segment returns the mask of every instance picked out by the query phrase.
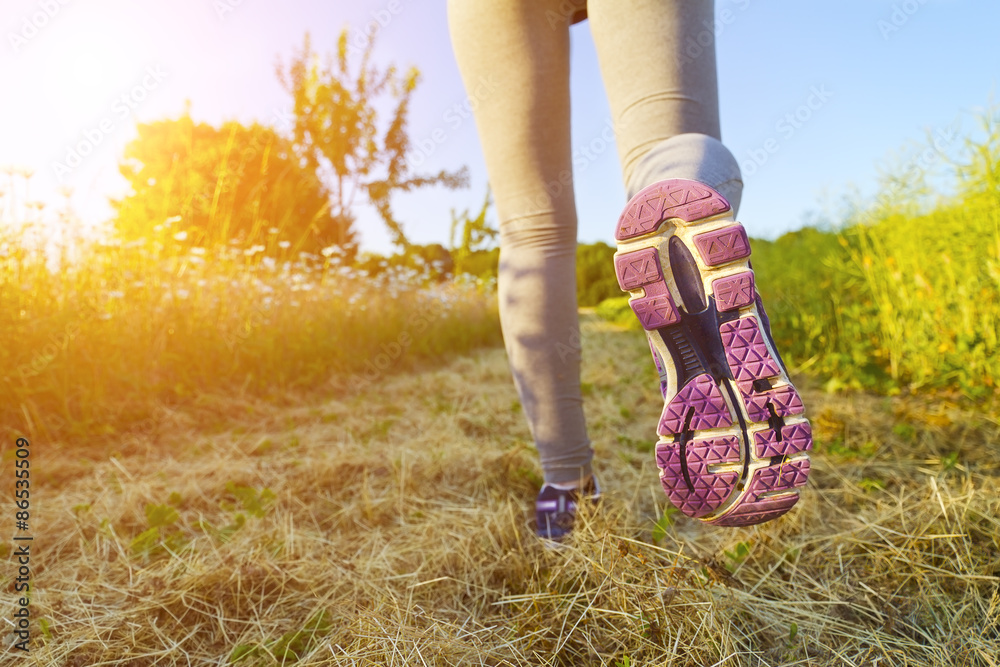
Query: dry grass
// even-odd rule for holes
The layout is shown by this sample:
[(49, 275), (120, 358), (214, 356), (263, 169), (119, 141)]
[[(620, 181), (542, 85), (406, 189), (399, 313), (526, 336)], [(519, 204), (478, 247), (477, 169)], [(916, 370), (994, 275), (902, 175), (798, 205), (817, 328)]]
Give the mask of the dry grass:
[[(27, 659), (10, 650), (0, 655), (3, 664), (63, 665), (227, 664), (242, 651), (239, 665), (296, 664), (305, 665), (1000, 665), (1000, 459), (997, 423), (943, 405), (863, 396), (833, 396), (803, 387), (818, 438), (812, 478), (797, 509), (780, 521), (749, 529), (716, 529), (667, 513), (650, 450), (659, 403), (643, 337), (587, 318), (584, 341), (586, 402), (606, 498), (565, 550), (545, 551), (527, 525), (540, 473), (500, 349), (454, 359), (444, 367), (394, 377), (360, 392), (349, 388), (292, 410), (249, 399), (225, 413), (249, 415), (220, 434), (199, 432), (176, 412), (175, 427), (157, 441), (139, 440), (111, 459), (108, 450), (77, 450), (72, 443), (34, 443), (33, 650)], [(7, 568), (0, 618), (12, 618), (14, 590)], [(4, 470), (11, 470), (12, 443), (3, 443)], [(657, 519), (666, 530), (652, 538)]]

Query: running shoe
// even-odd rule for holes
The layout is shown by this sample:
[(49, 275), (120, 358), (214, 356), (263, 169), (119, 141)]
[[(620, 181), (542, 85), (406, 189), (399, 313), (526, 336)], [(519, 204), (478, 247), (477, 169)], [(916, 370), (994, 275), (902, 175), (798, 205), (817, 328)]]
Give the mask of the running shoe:
[(581, 497), (594, 503), (600, 502), (601, 492), (596, 477), (592, 477), (581, 493), (580, 489), (562, 489), (546, 484), (541, 488), (536, 500), (536, 531), (539, 537), (549, 541), (558, 542), (563, 539), (572, 531)]
[(729, 202), (712, 188), (693, 180), (669, 179), (645, 187), (628, 202), (617, 223), (615, 267), (620, 287), (630, 294), (630, 305), (646, 333), (659, 376), (664, 405), (657, 429), (656, 459), (663, 488), (672, 503), (686, 515), (719, 526), (747, 526), (775, 519), (794, 506), (810, 471), (811, 427), (803, 415), (803, 405), (776, 350), (762, 302), (756, 291), (746, 230), (734, 219)]

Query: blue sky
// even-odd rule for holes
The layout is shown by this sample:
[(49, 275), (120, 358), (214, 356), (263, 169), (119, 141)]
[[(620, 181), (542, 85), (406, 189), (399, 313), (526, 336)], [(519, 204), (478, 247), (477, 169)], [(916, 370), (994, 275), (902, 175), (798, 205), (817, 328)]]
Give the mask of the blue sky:
[[(168, 4), (114, 0), (7, 0), (0, 12), (0, 89), (6, 92), (0, 111), (0, 165), (22, 165), (36, 170), (31, 197), (55, 203), (60, 185), (72, 188), (73, 207), (88, 226), (108, 217), (107, 197), (124, 191), (116, 166), (126, 143), (135, 136), (134, 124), (179, 115), (189, 99), (195, 119), (218, 124), (224, 120), (279, 122), (291, 103), (275, 76), (275, 60), (288, 58), (308, 30), (318, 51), (331, 52), (340, 29), (390, 17), (378, 35), (377, 60), (421, 68), (423, 78), (414, 98), (409, 131), (416, 142), (444, 130), (424, 166), (429, 171), (469, 166), (473, 187), (458, 192), (438, 188), (398, 197), (395, 203), (409, 237), (416, 242), (447, 242), (451, 209), (477, 208), (485, 191), (487, 177), (473, 120), (445, 116), (467, 98), (450, 48), (444, 0), (366, 0), (317, 3), (304, 0), (176, 0)], [(836, 3), (748, 0), (718, 0), (715, 13), (731, 12), (717, 39), (723, 140), (744, 167), (745, 188), (740, 217), (753, 235), (772, 238), (803, 225), (814, 214), (836, 215), (838, 201), (852, 189), (873, 197), (877, 174), (899, 148), (958, 123), (971, 130), (971, 116), (995, 98), (1000, 70), (1000, 50), (995, 45), (1000, 3), (951, 0), (846, 0)], [(575, 176), (581, 241), (612, 240), (612, 229), (625, 198), (616, 151), (611, 145)], [(610, 117), (587, 22), (572, 27), (573, 147), (582, 148), (599, 138)], [(388, 251), (389, 238), (372, 212), (361, 210), (358, 225), (364, 249)], [(55, 163), (65, 162), (68, 149), (88, 135), (101, 142), (68, 173), (56, 174)], [(801, 108), (818, 89), (828, 98), (807, 113)]]

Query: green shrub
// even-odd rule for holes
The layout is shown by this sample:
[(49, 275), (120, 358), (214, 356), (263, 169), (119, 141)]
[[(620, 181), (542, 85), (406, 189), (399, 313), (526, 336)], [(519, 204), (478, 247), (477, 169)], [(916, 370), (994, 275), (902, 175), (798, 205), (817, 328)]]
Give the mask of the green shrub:
[[(620, 297), (622, 292), (618, 285), (614, 270), (614, 248), (603, 242), (578, 245), (576, 268), (578, 305), (584, 307), (596, 306), (604, 300), (613, 297)], [(455, 265), (456, 273), (468, 274), (483, 280), (496, 279), (500, 254), (499, 247), (486, 250), (475, 250), (463, 255), (461, 262)]]
[(639, 329), (641, 327), (629, 304), (629, 296), (617, 296), (603, 300), (597, 305), (596, 312), (599, 317), (617, 324), (626, 326), (630, 328)]
[(596, 306), (606, 299), (613, 297), (620, 297), (622, 293), (615, 275), (613, 258), (615, 249), (603, 242), (588, 244), (580, 244), (577, 248), (577, 261), (576, 266), (578, 305), (583, 306)]

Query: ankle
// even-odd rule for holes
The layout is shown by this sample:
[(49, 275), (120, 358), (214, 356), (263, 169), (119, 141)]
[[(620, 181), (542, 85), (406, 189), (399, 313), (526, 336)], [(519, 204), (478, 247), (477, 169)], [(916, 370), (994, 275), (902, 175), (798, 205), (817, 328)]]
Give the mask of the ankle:
[(576, 490), (585, 487), (592, 480), (592, 474), (583, 478), (571, 481), (554, 483), (555, 482), (546, 482), (547, 485), (560, 490)]

